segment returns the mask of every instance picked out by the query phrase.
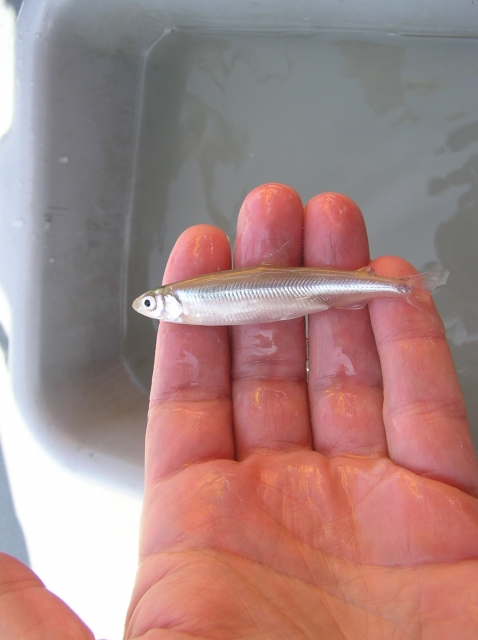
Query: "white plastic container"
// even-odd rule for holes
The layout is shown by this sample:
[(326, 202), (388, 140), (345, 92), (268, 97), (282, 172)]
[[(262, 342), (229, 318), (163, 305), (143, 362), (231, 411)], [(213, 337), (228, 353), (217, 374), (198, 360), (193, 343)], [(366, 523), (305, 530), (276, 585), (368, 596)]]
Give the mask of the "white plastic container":
[(155, 326), (129, 309), (133, 297), (160, 282), (165, 261), (175, 239), (186, 226), (200, 222), (218, 223), (232, 236), (240, 200), (253, 187), (265, 181), (284, 181), (298, 190), (304, 200), (323, 190), (343, 191), (359, 202), (369, 227), (373, 254), (398, 253), (421, 268), (438, 261), (452, 272), (450, 283), (436, 298), (447, 325), (472, 421), (478, 419), (478, 302), (476, 245), (478, 237), (478, 41), (478, 6), (466, 0), (352, 1), (194, 0), (25, 0), (18, 21), (15, 118), (0, 147), (1, 217), (0, 279), (11, 306), (10, 365), (17, 401), (31, 427), (48, 448), (72, 468), (133, 487), (141, 487), (144, 435)]

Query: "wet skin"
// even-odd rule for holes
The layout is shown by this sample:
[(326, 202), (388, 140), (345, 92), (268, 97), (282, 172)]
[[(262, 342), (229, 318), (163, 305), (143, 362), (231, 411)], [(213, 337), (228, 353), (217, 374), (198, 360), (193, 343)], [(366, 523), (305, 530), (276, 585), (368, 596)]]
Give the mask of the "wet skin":
[[(235, 327), (197, 327), (160, 323), (146, 442), (146, 473), (139, 570), (126, 623), (125, 639), (241, 638), (408, 639), (477, 638), (478, 628), (478, 467), (470, 436), (464, 404), (440, 319), (430, 298), (428, 314), (402, 302), (379, 299), (360, 311), (331, 310), (309, 317), (309, 376), (307, 381), (305, 319)], [(247, 196), (240, 213), (233, 262), (238, 268), (276, 259), (282, 264), (357, 269), (370, 263), (364, 218), (352, 200), (337, 194), (320, 194), (303, 207), (298, 194), (284, 185), (262, 185)], [(93, 638), (88, 629), (23, 566), (5, 557), (0, 569), (0, 631), (6, 627), (12, 638)], [(232, 266), (228, 240), (219, 229), (201, 224), (184, 232), (172, 251), (163, 281), (170, 282)], [(402, 276), (414, 270), (400, 258), (382, 257), (371, 263), (380, 276)], [(25, 619), (39, 621), (42, 634), (21, 635)]]

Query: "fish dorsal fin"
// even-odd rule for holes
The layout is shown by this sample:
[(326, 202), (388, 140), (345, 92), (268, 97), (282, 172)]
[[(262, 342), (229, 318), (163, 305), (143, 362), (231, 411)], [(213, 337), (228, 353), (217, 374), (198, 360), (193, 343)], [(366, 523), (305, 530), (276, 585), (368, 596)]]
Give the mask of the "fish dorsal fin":
[(361, 268), (355, 271), (358, 273), (364, 274), (370, 276), (375, 276), (377, 275), (376, 271), (370, 266), (368, 265), (366, 266)]

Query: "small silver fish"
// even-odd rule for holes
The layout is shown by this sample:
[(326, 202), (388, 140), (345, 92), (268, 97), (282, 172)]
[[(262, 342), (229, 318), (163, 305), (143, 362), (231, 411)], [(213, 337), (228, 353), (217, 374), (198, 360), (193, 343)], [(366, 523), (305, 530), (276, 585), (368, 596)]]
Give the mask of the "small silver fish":
[(398, 278), (379, 277), (372, 268), (366, 267), (357, 271), (344, 271), (304, 267), (259, 266), (248, 268), (210, 273), (148, 291), (133, 302), (133, 308), (140, 313), (149, 317), (175, 323), (202, 325), (238, 325), (285, 320), (312, 314), (331, 308), (355, 309), (362, 308), (371, 300), (379, 298), (389, 298), (402, 299), (418, 307), (422, 306), (423, 292), (430, 291), (446, 282), (449, 274), (447, 270), (439, 270)]

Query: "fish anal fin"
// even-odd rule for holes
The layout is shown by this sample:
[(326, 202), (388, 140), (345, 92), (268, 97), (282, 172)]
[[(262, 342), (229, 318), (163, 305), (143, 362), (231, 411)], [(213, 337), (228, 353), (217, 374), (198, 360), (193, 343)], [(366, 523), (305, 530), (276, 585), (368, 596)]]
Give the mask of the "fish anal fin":
[(334, 306), (334, 308), (348, 310), (354, 310), (363, 309), (368, 303), (367, 301), (363, 302), (357, 302), (349, 304), (341, 305)]

